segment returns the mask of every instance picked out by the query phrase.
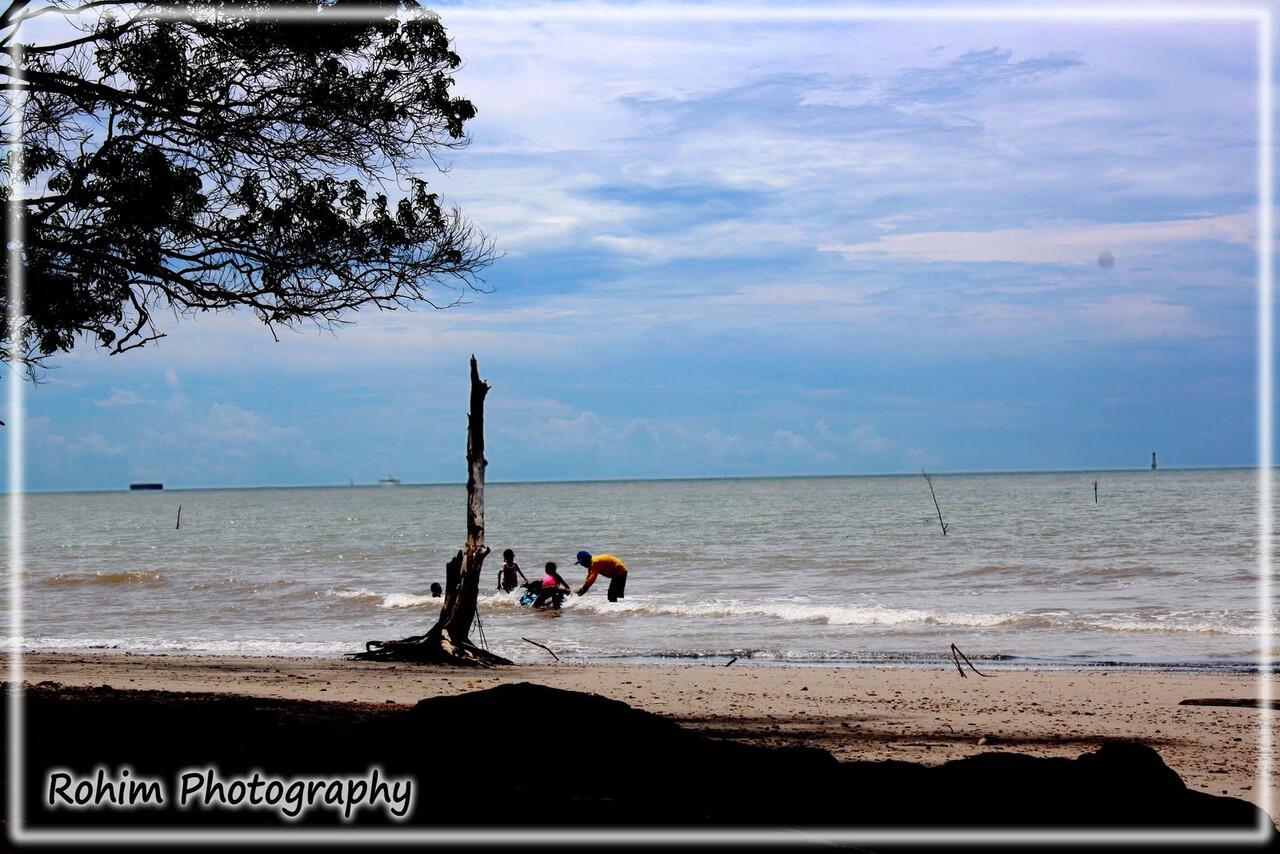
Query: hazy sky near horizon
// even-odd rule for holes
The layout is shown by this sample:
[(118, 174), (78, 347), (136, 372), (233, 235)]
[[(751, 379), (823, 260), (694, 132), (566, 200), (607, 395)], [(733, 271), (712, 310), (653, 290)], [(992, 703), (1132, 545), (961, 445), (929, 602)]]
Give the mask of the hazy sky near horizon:
[(449, 174), (426, 176), (444, 197), (459, 204), (506, 254), (485, 274), (490, 291), (453, 310), (361, 314), (334, 335), (305, 328), (277, 341), (247, 313), (163, 323), (170, 336), (145, 350), (109, 357), (87, 345), (62, 358), (27, 398), (27, 483), (30, 489), (117, 488), (139, 479), (191, 486), (369, 482), (388, 472), (406, 481), (462, 481), (468, 355), (474, 351), (489, 382), (488, 473), (495, 480), (1115, 467), (1144, 466), (1156, 449), (1167, 466), (1242, 465), (1255, 462), (1256, 35), (1250, 22), (707, 21), (511, 16), (437, 6), (465, 61), (456, 89), (478, 105), (470, 148), (453, 156)]

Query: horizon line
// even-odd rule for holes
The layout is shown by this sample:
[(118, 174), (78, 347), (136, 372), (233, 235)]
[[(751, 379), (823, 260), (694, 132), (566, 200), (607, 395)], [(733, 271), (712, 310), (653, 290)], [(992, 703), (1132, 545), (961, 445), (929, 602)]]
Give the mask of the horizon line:
[[(926, 469), (916, 472), (796, 474), (724, 475), (602, 477), (598, 478), (487, 480), (485, 485), (544, 485), (609, 483), (827, 479), (911, 477), (920, 476)], [(1109, 467), (1049, 469), (981, 469), (946, 471), (928, 471), (929, 475), (939, 477), (1110, 473), (1222, 471), (1259, 471), (1262, 467), (1254, 465), (1163, 466), (1154, 470), (1144, 467)], [(376, 481), (355, 483), (275, 484), (213, 486), (164, 486), (159, 490), (137, 490), (149, 492), (172, 492), (269, 489), (323, 489), (368, 488), (396, 486), (413, 487), (446, 486), (464, 486), (465, 480), (448, 481), (398, 482), (394, 484), (380, 484)], [(113, 488), (80, 488), (27, 490), (22, 494), (40, 494), (134, 492), (127, 485)], [(154, 483), (163, 481), (137, 481)]]

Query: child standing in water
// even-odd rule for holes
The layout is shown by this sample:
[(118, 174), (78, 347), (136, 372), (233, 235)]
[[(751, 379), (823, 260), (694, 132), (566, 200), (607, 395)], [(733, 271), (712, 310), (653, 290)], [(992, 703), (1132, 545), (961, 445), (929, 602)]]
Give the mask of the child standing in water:
[(527, 583), (528, 579), (523, 574), (519, 566), (515, 561), (515, 552), (511, 549), (506, 549), (503, 553), (504, 562), (500, 569), (498, 587), (505, 592), (511, 592), (517, 585), (517, 575)]

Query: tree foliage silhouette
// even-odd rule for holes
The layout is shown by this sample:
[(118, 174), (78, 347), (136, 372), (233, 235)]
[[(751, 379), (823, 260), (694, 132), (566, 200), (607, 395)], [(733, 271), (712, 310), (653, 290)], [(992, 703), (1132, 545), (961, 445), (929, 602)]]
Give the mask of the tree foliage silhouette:
[[(357, 308), (452, 305), (481, 284), (475, 275), (495, 258), (492, 243), (455, 207), (445, 205), (418, 172), (445, 168), (440, 156), (469, 142), (463, 126), (477, 113), (471, 102), (454, 94), (454, 72), (461, 63), (440, 20), (411, 0), (388, 3), (191, 0), (177, 7), (141, 2), (14, 0), (0, 15), (0, 76), (9, 126), (20, 117), (21, 155), (13, 148), (4, 162), (6, 207), (21, 206), (26, 226), (20, 241), (25, 288), (23, 341), (11, 348), (7, 326), (2, 359), (32, 367), (87, 338), (116, 354), (163, 336), (152, 320), (158, 310), (172, 310), (177, 316), (247, 307), (273, 330), (309, 321), (332, 327)], [(41, 43), (23, 40), (42, 29), (57, 34)]]

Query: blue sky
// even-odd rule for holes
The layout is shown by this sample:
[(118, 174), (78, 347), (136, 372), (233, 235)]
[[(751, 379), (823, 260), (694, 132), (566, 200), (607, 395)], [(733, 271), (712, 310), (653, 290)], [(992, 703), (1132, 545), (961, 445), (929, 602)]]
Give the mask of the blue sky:
[(408, 481), (462, 480), (467, 356), (474, 351), (492, 387), (488, 419), (490, 478), (503, 480), (1085, 468), (1143, 466), (1156, 449), (1167, 466), (1246, 465), (1255, 461), (1255, 34), (1249, 22), (699, 21), (564, 13), (549, 17), (439, 7), (464, 59), (458, 89), (478, 105), (471, 148), (455, 155), (448, 175), (427, 175), (435, 189), (460, 205), (506, 254), (486, 274), (491, 290), (452, 310), (365, 314), (335, 335), (306, 328), (275, 340), (247, 314), (163, 324), (171, 336), (147, 349), (111, 358), (87, 345), (62, 358), (27, 398), (27, 485), (33, 489), (116, 488), (143, 478), (181, 487), (368, 482), (387, 472)]

